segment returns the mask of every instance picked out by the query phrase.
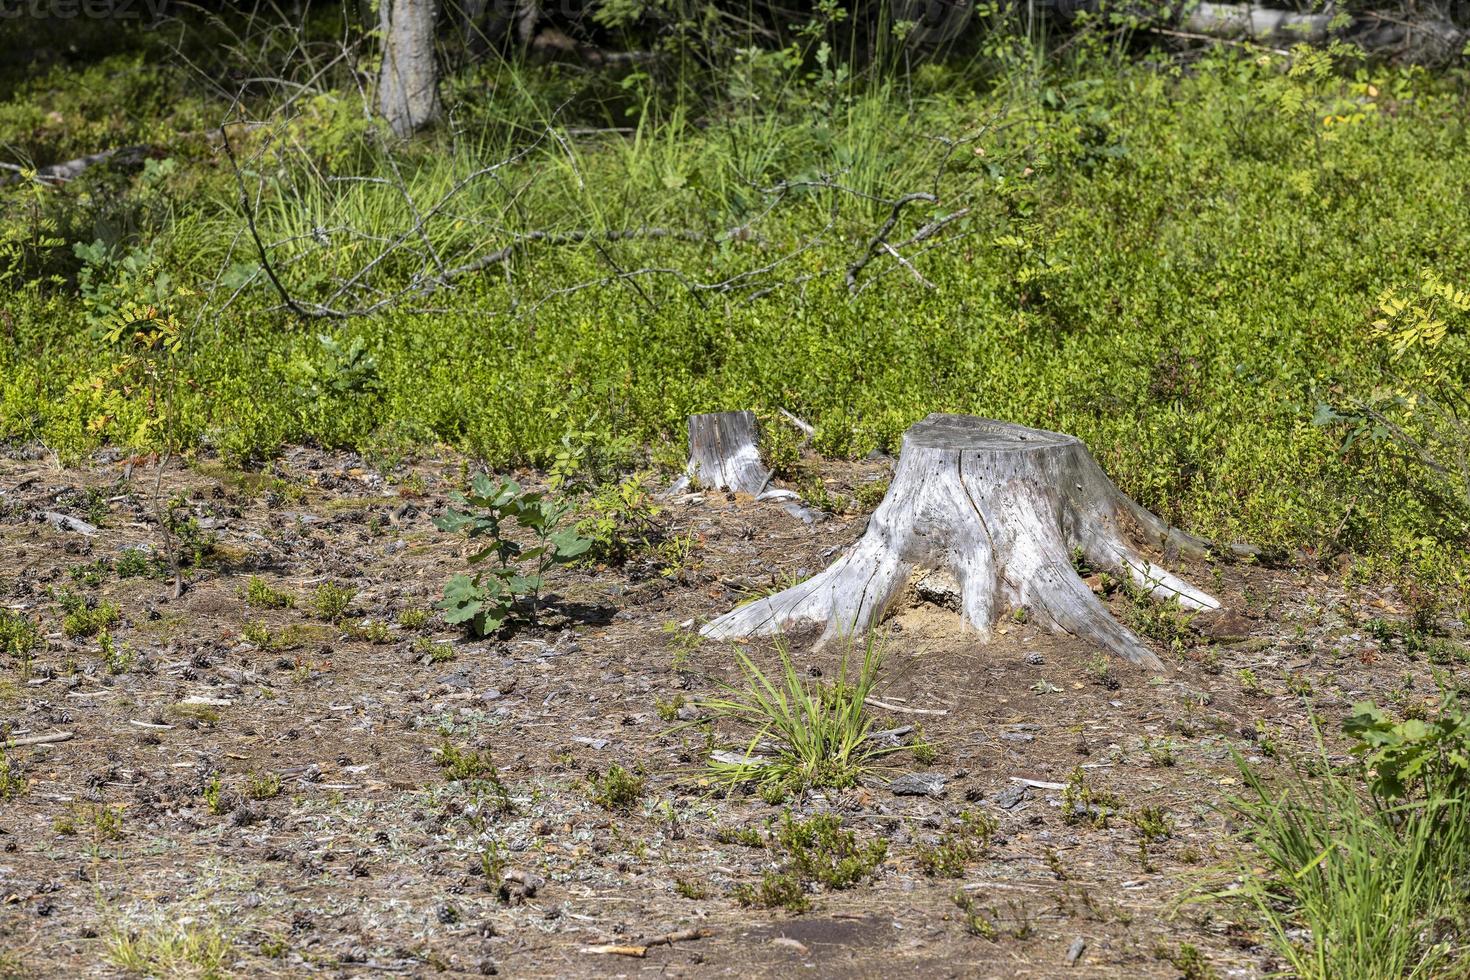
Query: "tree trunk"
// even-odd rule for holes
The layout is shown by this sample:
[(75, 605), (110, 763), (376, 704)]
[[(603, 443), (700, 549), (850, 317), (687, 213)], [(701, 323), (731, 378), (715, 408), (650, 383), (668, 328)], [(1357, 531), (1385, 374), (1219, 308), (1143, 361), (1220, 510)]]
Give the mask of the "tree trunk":
[(379, 0), (381, 11), (382, 59), (377, 94), (378, 108), (395, 135), (406, 138), (436, 117), (439, 111), (437, 66), (435, 58), (435, 32), (436, 10), (435, 0)]
[(826, 625), (823, 638), (860, 632), (875, 624), (907, 585), (924, 577), (952, 578), (963, 617), (984, 635), (1009, 608), (1025, 607), (1035, 620), (1062, 632), (1093, 640), (1106, 650), (1135, 663), (1161, 669), (1161, 660), (1133, 633), (1114, 619), (1074, 569), (1073, 555), (1079, 552), (1089, 565), (1132, 579), (1155, 594), (1194, 610), (1219, 608), (1218, 601), (1142, 557), (1129, 533), (1157, 547), (1204, 553), (1208, 544), (1176, 530), (1119, 492), (1076, 437), (968, 416), (934, 414), (907, 431), (893, 482), (862, 538), (824, 572), (791, 589), (737, 609), (704, 626), (703, 635), (716, 638), (776, 633), (806, 621)]

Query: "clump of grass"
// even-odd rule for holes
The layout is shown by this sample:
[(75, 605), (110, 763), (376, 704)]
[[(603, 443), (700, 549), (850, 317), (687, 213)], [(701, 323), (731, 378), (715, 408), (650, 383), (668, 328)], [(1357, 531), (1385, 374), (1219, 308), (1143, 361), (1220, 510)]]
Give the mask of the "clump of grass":
[(98, 636), (99, 648), (99, 658), (108, 671), (114, 675), (126, 673), (132, 666), (136, 659), (136, 655), (132, 648), (124, 643), (114, 641), (109, 632), (104, 631)]
[[(1176, 947), (1161, 943), (1155, 950), (1156, 958), (1169, 963), (1179, 974), (1181, 980), (1217, 980), (1218, 974), (1211, 966), (1197, 947), (1189, 943), (1182, 943)], [(1391, 974), (1372, 974), (1378, 976), (1387, 976)]]
[(106, 805), (74, 803), (53, 823), (53, 830), (64, 836), (89, 836), (95, 844), (119, 840), (122, 835), (122, 807)]
[(655, 712), (659, 719), (665, 722), (673, 722), (678, 716), (678, 712), (686, 703), (685, 696), (679, 694), (668, 700), (656, 698), (654, 702)]
[(137, 547), (124, 548), (114, 563), (114, 570), (119, 579), (146, 577), (162, 578), (168, 571), (168, 563), (155, 556), (147, 548)]
[(258, 609), (283, 609), (295, 607), (295, 597), (291, 594), (273, 587), (260, 576), (250, 576), (245, 591), (246, 602), (250, 607)]
[(259, 801), (278, 797), (282, 789), (282, 779), (277, 773), (266, 773), (258, 774), (252, 773), (246, 777), (245, 794), (249, 799)]
[(930, 877), (957, 878), (963, 875), (966, 865), (976, 860), (985, 852), (998, 829), (998, 823), (994, 817), (981, 811), (967, 811), (961, 813), (958, 827), (947, 831), (936, 843), (919, 845), (915, 856), (922, 871)]
[(614, 764), (605, 773), (593, 775), (590, 780), (590, 800), (608, 811), (627, 812), (635, 807), (644, 794), (646, 779), (642, 775), (626, 769), (620, 765)]
[(397, 615), (396, 620), (399, 626), (408, 631), (416, 631), (425, 627), (429, 621), (430, 615), (429, 610), (419, 607), (414, 607), (401, 610)]
[(1153, 845), (1170, 837), (1173, 832), (1173, 823), (1168, 813), (1163, 807), (1156, 805), (1147, 805), (1132, 811), (1128, 816), (1128, 820), (1138, 832), (1140, 865), (1147, 871), (1153, 871), (1153, 866), (1150, 849)]
[(256, 621), (248, 621), (242, 627), (241, 634), (243, 639), (262, 650), (275, 653), (284, 652), (301, 647), (312, 636), (312, 630), (301, 624), (291, 624), (278, 631), (274, 631), (264, 623)]
[(963, 891), (957, 891), (952, 899), (958, 910), (965, 930), (968, 934), (994, 942), (999, 938), (999, 930), (996, 924), (997, 915), (994, 909), (983, 906), (974, 898)]
[(483, 810), (492, 813), (509, 813), (514, 811), (514, 804), (489, 751), (460, 748), (446, 737), (435, 750), (435, 757), (447, 781), (462, 783)]
[(236, 952), (231, 940), (219, 927), (211, 925), (185, 924), (175, 920), (160, 919), (145, 926), (128, 928), (114, 927), (106, 936), (106, 957), (111, 964), (128, 974), (155, 977), (182, 977), (221, 978), (229, 975)]
[(766, 871), (758, 882), (737, 885), (733, 893), (737, 901), (743, 905), (761, 908), (782, 908), (797, 914), (808, 911), (812, 906), (803, 882), (794, 874), (790, 872)]
[(312, 610), (321, 618), (329, 622), (336, 623), (345, 615), (356, 595), (356, 589), (333, 582), (323, 582), (317, 587), (310, 600)]
[(207, 808), (211, 814), (218, 816), (228, 812), (228, 797), (225, 791), (222, 780), (217, 776), (210, 779), (203, 791), (202, 796)]
[(932, 766), (939, 758), (939, 746), (927, 737), (922, 724), (915, 726), (915, 732), (908, 746), (911, 756), (916, 764), (922, 767)]
[(24, 795), (28, 788), (27, 782), (24, 776), (5, 754), (4, 750), (0, 748), (0, 800), (13, 799)]
[(379, 645), (392, 642), (393, 634), (388, 624), (380, 620), (364, 620), (352, 625), (348, 631), (349, 635), (354, 639), (360, 640)]
[(446, 779), (452, 781), (498, 778), (498, 771), (488, 750), (478, 750), (461, 748), (446, 738), (435, 751), (436, 760), (440, 766)]
[(707, 899), (712, 893), (708, 885), (697, 879), (678, 877), (674, 879), (674, 892), (681, 897), (693, 900)]
[(1149, 589), (1125, 577), (1119, 582), (1126, 601), (1123, 618), (1140, 634), (1162, 645), (1177, 655), (1181, 655), (1195, 644), (1198, 637), (1191, 625), (1195, 614), (1185, 612), (1176, 599), (1161, 600), (1155, 597)]
[[(845, 788), (853, 785), (883, 757), (899, 747), (880, 745), (868, 738), (874, 722), (864, 703), (876, 684), (882, 657), (876, 641), (869, 636), (861, 666), (854, 675), (849, 663), (850, 650), (843, 654), (836, 681), (829, 684), (800, 676), (784, 643), (777, 643), (781, 674), (768, 677), (743, 651), (736, 654), (742, 677), (739, 685), (724, 684), (726, 696), (701, 701), (698, 706), (711, 717), (735, 722), (750, 731), (742, 761), (710, 761), (710, 770), (717, 780), (728, 787), (750, 781), (762, 786), (775, 784), (793, 792), (809, 788)], [(762, 742), (775, 745), (773, 759), (757, 759), (755, 747)]]
[(1087, 783), (1085, 770), (1079, 765), (1073, 770), (1063, 791), (1063, 802), (1062, 813), (1064, 821), (1067, 825), (1089, 824), (1096, 829), (1105, 829), (1110, 815), (1118, 810), (1120, 803), (1116, 794), (1100, 790)]

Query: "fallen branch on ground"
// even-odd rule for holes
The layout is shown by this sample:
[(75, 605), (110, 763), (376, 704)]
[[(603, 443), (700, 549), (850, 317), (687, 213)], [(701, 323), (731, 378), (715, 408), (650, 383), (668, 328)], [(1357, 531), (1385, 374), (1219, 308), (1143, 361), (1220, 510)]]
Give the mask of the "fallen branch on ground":
[(58, 732), (50, 734), (11, 739), (0, 744), (0, 748), (6, 749), (27, 746), (58, 743), (70, 740), (75, 736), (72, 732)]

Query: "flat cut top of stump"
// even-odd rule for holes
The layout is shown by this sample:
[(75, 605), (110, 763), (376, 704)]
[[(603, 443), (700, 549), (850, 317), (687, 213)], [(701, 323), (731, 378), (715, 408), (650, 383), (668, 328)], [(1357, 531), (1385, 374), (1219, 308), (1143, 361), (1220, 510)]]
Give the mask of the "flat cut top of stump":
[(949, 451), (1020, 452), (1077, 445), (1080, 441), (1073, 436), (1011, 423), (955, 414), (934, 413), (910, 428), (905, 437), (906, 444), (917, 448)]

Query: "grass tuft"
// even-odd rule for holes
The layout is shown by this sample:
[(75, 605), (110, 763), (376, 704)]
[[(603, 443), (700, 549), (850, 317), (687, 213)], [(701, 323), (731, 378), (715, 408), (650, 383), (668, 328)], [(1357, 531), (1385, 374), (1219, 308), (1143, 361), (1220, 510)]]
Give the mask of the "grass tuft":
[[(860, 667), (854, 672), (850, 665), (851, 648), (843, 654), (834, 683), (801, 677), (784, 642), (777, 642), (780, 675), (768, 676), (741, 650), (736, 655), (742, 678), (738, 685), (723, 684), (727, 696), (703, 700), (697, 706), (710, 717), (735, 723), (749, 732), (742, 757), (734, 761), (710, 760), (709, 769), (716, 781), (728, 787), (751, 781), (761, 787), (777, 786), (795, 792), (810, 788), (844, 788), (856, 784), (884, 756), (899, 749), (871, 741), (874, 720), (864, 704), (877, 682), (882, 656), (877, 640), (869, 635)], [(773, 745), (773, 758), (760, 758), (757, 749), (765, 743)]]

